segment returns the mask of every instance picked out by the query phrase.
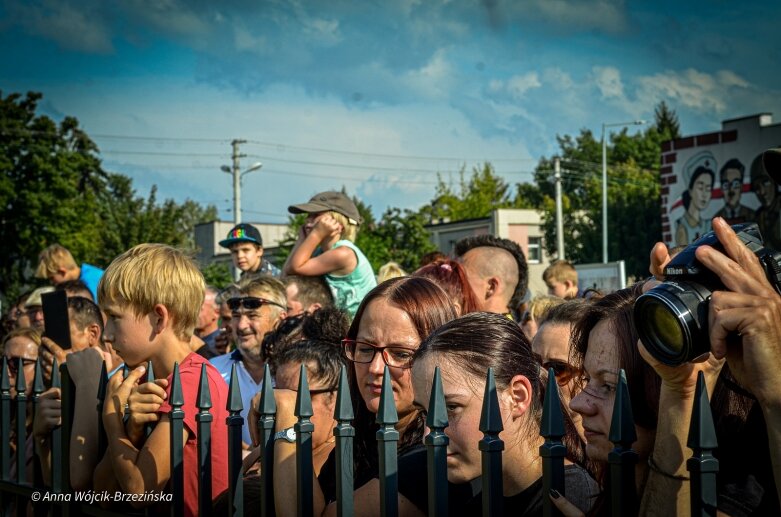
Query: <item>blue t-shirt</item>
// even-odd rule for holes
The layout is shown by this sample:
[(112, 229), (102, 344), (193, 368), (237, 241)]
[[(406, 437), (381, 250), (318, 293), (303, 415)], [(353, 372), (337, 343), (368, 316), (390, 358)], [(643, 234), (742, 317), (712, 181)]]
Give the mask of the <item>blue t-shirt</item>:
[(85, 284), (92, 294), (96, 304), (98, 300), (97, 295), (98, 284), (104, 272), (104, 270), (92, 265), (85, 263), (81, 265), (80, 280)]

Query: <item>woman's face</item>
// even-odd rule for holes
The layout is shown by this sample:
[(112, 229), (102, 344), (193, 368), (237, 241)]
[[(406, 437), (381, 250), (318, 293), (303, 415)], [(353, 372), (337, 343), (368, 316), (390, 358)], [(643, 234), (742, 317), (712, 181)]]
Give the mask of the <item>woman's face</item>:
[[(421, 340), (408, 314), (395, 305), (379, 297), (367, 305), (360, 320), (356, 340), (379, 347), (400, 347), (414, 350), (419, 347)], [(368, 409), (374, 413), (378, 413), (385, 364), (382, 354), (377, 352), (370, 363), (354, 363), (356, 379), (359, 391)], [(411, 377), (411, 370), (394, 367), (389, 367), (391, 385), (399, 419), (413, 411), (413, 391)]]
[(713, 181), (711, 176), (708, 174), (701, 174), (694, 182), (690, 191), (692, 203), (700, 212), (706, 208), (711, 198)]
[[(466, 372), (456, 364), (441, 355), (436, 356), (428, 355), (421, 360), (415, 362), (412, 369), (416, 406), (428, 412), (435, 367), (440, 366), (442, 383), (449, 425), (443, 430), (449, 439), (447, 450), (447, 463), (448, 481), (458, 484), (468, 482), (482, 475), (482, 455), (478, 445), (485, 435), (479, 430), (482, 411), (485, 378), (478, 378)], [(510, 389), (498, 392), (504, 430), (498, 435), (505, 443), (508, 451), (519, 445), (521, 420), (511, 418), (512, 409)], [(509, 469), (516, 469), (517, 465), (507, 459), (502, 464)]]
[[(588, 346), (583, 365), (583, 371), (585, 387), (570, 401), (570, 408), (581, 415), (586, 444), (586, 453), (590, 459), (606, 463), (608, 454), (614, 447), (609, 438), (616, 389), (619, 377), (619, 349), (621, 345), (614, 331), (610, 320), (603, 320), (596, 324), (589, 335)], [(653, 432), (636, 426), (638, 441), (633, 444), (633, 448), (642, 458), (647, 455), (653, 443)]]
[[(333, 389), (335, 386), (325, 386), (322, 381), (311, 378), (311, 367), (307, 364), (307, 369), (310, 392), (316, 392), (311, 395), (313, 414), (311, 420), (314, 425), (312, 440), (314, 448), (325, 443), (331, 438), (334, 425), (333, 417), (335, 408), (336, 396), (336, 391), (319, 391)], [(300, 377), (300, 362), (289, 362), (277, 366), (275, 377), (275, 388), (297, 391)]]
[(22, 372), (26, 385), (25, 393), (29, 396), (32, 392), (33, 384), (35, 373), (35, 362), (38, 357), (38, 346), (31, 338), (24, 336), (16, 336), (8, 341), (5, 345), (4, 353), (8, 363), (9, 378), (11, 389), (11, 396), (16, 397), (16, 385), (18, 374), (18, 363), (20, 357), (23, 363)]

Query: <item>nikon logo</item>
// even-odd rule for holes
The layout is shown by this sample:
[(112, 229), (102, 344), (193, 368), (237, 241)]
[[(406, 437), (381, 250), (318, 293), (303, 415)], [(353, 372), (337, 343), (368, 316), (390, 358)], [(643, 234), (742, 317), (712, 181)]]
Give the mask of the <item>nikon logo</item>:
[(669, 266), (666, 270), (666, 274), (669, 275), (681, 275), (685, 274), (685, 272), (683, 268), (669, 268)]

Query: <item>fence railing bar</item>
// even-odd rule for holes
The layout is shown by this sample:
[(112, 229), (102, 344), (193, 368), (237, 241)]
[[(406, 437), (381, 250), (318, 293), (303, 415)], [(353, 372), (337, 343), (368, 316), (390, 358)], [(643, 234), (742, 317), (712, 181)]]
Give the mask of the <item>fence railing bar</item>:
[(337, 516), (342, 517), (352, 516), (354, 512), (354, 471), (353, 446), (355, 434), (355, 430), (351, 423), (354, 419), (354, 415), (346, 367), (342, 365), (341, 370), (334, 417), (338, 424), (334, 429), (337, 465), (336, 466)]
[(184, 445), (183, 441), (184, 423), (184, 412), (182, 408), (184, 400), (178, 361), (174, 365), (171, 383), (170, 400), (171, 410), (169, 414), (170, 426), (170, 469), (171, 475), (170, 484), (172, 496), (171, 515), (175, 517), (183, 515), (184, 511)]
[(11, 404), (10, 379), (8, 369), (8, 359), (3, 355), (2, 362), (2, 371), (0, 375), (0, 469), (3, 469), (0, 473), (0, 479), (6, 481), (10, 481), (10, 467), (11, 451), (10, 447), (11, 431)]
[[(70, 479), (70, 442), (74, 418), (76, 401), (75, 398), (75, 386), (71, 378), (66, 362), (59, 367), (59, 380), (61, 384), (61, 425), (60, 429), (61, 441), (60, 445), (61, 451), (61, 463), (60, 476), (62, 493), (70, 491), (71, 484)], [(63, 506), (63, 513), (70, 514), (69, 503), (66, 502)], [(55, 378), (53, 373), (52, 382), (54, 383)]]
[(243, 500), (242, 453), (242, 428), (244, 420), (240, 413), (243, 409), (242, 396), (235, 364), (232, 364), (227, 405), (228, 415), (226, 423), (228, 427), (228, 459), (229, 493), (229, 517), (234, 515), (240, 517), (244, 515)]
[(448, 418), (445, 398), (442, 384), (440, 367), (436, 367), (433, 379), (426, 423), (430, 430), (424, 441), (427, 451), (428, 512), (429, 517), (448, 517), (447, 454), (447, 448), (450, 440), (443, 430), (448, 426)]
[(630, 398), (628, 389), (625, 370), (620, 369), (609, 435), (609, 439), (615, 446), (608, 456), (611, 496), (611, 511), (613, 516), (636, 515), (638, 508), (635, 468), (639, 457), (631, 447), (637, 438)]
[(478, 444), (482, 459), (482, 516), (487, 517), (497, 517), (503, 515), (503, 487), (502, 464), (502, 452), (504, 448), (504, 443), (499, 437), (499, 433), (503, 430), (503, 426), (496, 387), (493, 369), (489, 368), (487, 376), (479, 430), (485, 435)]
[(202, 364), (197, 397), (197, 406), (199, 410), (196, 416), (197, 428), (197, 443), (199, 467), (198, 476), (198, 484), (199, 496), (198, 507), (200, 516), (208, 516), (212, 514), (212, 451), (211, 428), (213, 417), (210, 411), (212, 404), (207, 374), (207, 364)]
[(398, 422), (398, 417), (391, 385), (389, 367), (385, 364), (377, 421), (379, 425), (379, 429), (376, 433), (377, 440), (380, 488), (380, 509), (382, 517), (396, 517), (398, 513), (398, 479), (397, 446), (399, 438), (399, 434), (395, 427)]
[[(549, 367), (540, 431), (540, 435), (545, 438), (545, 442), (540, 447), (540, 455), (542, 459), (543, 471), (543, 494), (547, 495), (552, 490), (557, 490), (562, 496), (566, 495), (565, 488), (564, 459), (567, 451), (562, 441), (565, 431), (564, 419), (557, 381), (553, 369)], [(549, 517), (560, 514), (551, 501), (550, 497), (544, 496), (543, 501), (543, 517)]]
[(275, 506), (273, 486), (274, 434), (276, 409), (277, 410), (273, 387), (273, 383), (269, 365), (264, 365), (264, 375), (258, 411), (259, 417), (257, 424), (260, 436), (261, 456), (260, 454), (261, 470), (261, 517), (273, 517), (275, 513)]
[(687, 468), (690, 473), (691, 493), (691, 516), (715, 516), (717, 512), (717, 492), (716, 479), (720, 464), (713, 454), (718, 445), (713, 419), (703, 372), (699, 372), (698, 377), (687, 445), (693, 452), (692, 457), (687, 460)]
[(296, 463), (297, 485), (297, 514), (307, 516), (313, 514), (313, 459), (312, 436), (314, 426), (310, 419), (314, 415), (313, 411), (306, 367), (303, 363), (300, 368), (300, 374), (294, 415), (299, 418), (294, 426), (296, 433)]
[[(23, 485), (27, 485), (26, 474), (26, 452), (27, 430), (27, 398), (26, 391), (27, 385), (24, 373), (24, 367), (23, 358), (19, 357), (17, 360), (16, 395), (16, 468), (17, 483)], [(18, 505), (22, 501), (17, 501)]]

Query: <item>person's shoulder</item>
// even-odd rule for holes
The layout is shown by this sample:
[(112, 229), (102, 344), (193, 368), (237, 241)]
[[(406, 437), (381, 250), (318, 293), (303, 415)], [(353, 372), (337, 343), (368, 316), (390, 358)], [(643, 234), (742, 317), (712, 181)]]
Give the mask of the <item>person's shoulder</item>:
[(104, 270), (96, 266), (86, 263), (81, 264), (82, 276), (95, 275), (102, 275), (104, 272)]
[(228, 353), (211, 358), (209, 361), (223, 376), (225, 372), (229, 373), (232, 365), (237, 362), (234, 356), (234, 352), (228, 352)]

